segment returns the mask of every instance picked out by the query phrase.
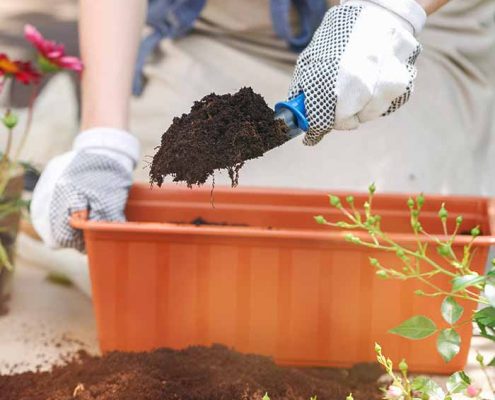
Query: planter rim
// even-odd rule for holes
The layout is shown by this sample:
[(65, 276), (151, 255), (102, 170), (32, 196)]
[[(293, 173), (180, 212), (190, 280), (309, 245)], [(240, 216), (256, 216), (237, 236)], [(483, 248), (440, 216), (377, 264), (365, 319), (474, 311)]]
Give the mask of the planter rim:
[[(183, 224), (140, 222), (125, 222), (127, 223), (109, 222), (87, 221), (71, 218), (71, 224), (74, 228), (92, 232), (132, 233), (165, 234), (175, 234), (193, 236), (204, 236), (227, 237), (234, 236), (248, 238), (268, 238), (295, 239), (303, 241), (337, 241), (342, 242), (346, 233), (351, 233), (361, 239), (369, 239), (369, 236), (364, 232), (352, 231), (351, 230), (335, 232), (315, 232), (301, 229), (263, 228), (256, 227), (206, 226), (197, 227), (193, 225)], [(406, 244), (411, 243), (417, 243), (417, 238), (412, 234), (392, 233), (387, 235), (395, 241)], [(475, 239), (475, 245), (488, 246), (495, 245), (495, 237), (491, 236), (480, 236)], [(460, 245), (468, 244), (472, 238), (468, 235), (457, 236), (453, 243)], [(431, 243), (436, 243), (433, 239), (426, 237), (422, 237), (422, 242)], [(447, 239), (447, 236), (435, 235), (441, 239)]]
[[(71, 224), (74, 228), (83, 230), (87, 233), (97, 233), (106, 232), (114, 234), (139, 233), (173, 235), (228, 237), (233, 236), (247, 238), (254, 238), (291, 239), (305, 241), (321, 241), (342, 242), (346, 233), (351, 233), (362, 239), (367, 239), (368, 235), (364, 232), (351, 230), (341, 231), (316, 231), (305, 229), (272, 228), (252, 226), (212, 226), (208, 225), (198, 226), (191, 224), (178, 223), (142, 222), (128, 221), (124, 223), (120, 222), (90, 221), (78, 216), (71, 216)], [(236, 188), (235, 192), (243, 194), (261, 194), (272, 195), (315, 196), (325, 195), (326, 191), (317, 190), (284, 189), (270, 188), (250, 187), (246, 188)], [(462, 196), (428, 195), (427, 198), (432, 200), (447, 199), (453, 201), (472, 202), (481, 201), (487, 203), (489, 219), (494, 219), (495, 211), (495, 201), (486, 197), (476, 196)], [(416, 243), (417, 239), (413, 233), (390, 233), (389, 236), (394, 240), (405, 244)], [(495, 244), (495, 236), (489, 235), (484, 235), (476, 238), (475, 243), (479, 246), (489, 246)], [(408, 194), (391, 193), (393, 194), (378, 194), (381, 200), (403, 200)], [(470, 242), (472, 236), (466, 235), (458, 235), (453, 244), (462, 245)], [(283, 205), (274, 207), (264, 205), (276, 211), (289, 208), (301, 210), (301, 207)], [(346, 195), (353, 194), (363, 198), (364, 193), (347, 192), (341, 190), (331, 192), (337, 195)], [(150, 191), (149, 185), (139, 183), (134, 185), (133, 190), (139, 191), (146, 190)], [(233, 189), (219, 186), (214, 189), (222, 193), (229, 192)], [(178, 186), (166, 186), (171, 187), (177, 192), (192, 190), (187, 188)], [(422, 241), (429, 243), (435, 243), (432, 238), (422, 237)], [(321, 208), (316, 207), (302, 207), (317, 212), (321, 212)], [(175, 201), (165, 201), (171, 206), (178, 203)], [(490, 223), (490, 232), (494, 230), (495, 224)], [(442, 240), (448, 237), (441, 235), (435, 235)], [(247, 210), (251, 205), (244, 205)], [(134, 203), (131, 198), (129, 204)], [(204, 189), (191, 189), (195, 190), (206, 190)]]

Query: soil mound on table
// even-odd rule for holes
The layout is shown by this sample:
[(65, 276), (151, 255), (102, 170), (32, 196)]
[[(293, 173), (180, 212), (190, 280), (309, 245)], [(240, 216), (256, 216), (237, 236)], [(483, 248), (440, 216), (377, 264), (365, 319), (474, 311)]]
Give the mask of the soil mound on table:
[(266, 392), (272, 400), (287, 399), (309, 400), (311, 396), (317, 395), (320, 400), (344, 400), (351, 391), (356, 400), (372, 400), (381, 398), (376, 382), (380, 373), (378, 369), (371, 367), (372, 374), (363, 374), (361, 370), (324, 369), (282, 368), (275, 365), (269, 358), (253, 355), (243, 355), (216, 344), (211, 347), (192, 347), (182, 351), (161, 349), (146, 353), (110, 353), (102, 357), (92, 357), (81, 353), (79, 358), (62, 367), (56, 367), (50, 372), (26, 373), (9, 376), (0, 376), (0, 399), (5, 400), (163, 400), (171, 399), (192, 400), (240, 400), (261, 399)]
[(223, 95), (211, 94), (194, 103), (190, 113), (174, 118), (172, 124), (162, 137), (160, 146), (152, 161), (149, 180), (161, 187), (165, 176), (172, 176), (175, 182), (185, 181), (189, 186), (202, 184), (218, 169), (227, 169), (233, 186), (238, 184), (239, 172), (245, 161), (262, 156), (267, 151), (284, 143), (289, 139), (287, 126), (282, 120), (274, 120), (274, 112), (266, 103), (261, 95), (257, 94), (250, 88), (242, 88), (238, 93)]

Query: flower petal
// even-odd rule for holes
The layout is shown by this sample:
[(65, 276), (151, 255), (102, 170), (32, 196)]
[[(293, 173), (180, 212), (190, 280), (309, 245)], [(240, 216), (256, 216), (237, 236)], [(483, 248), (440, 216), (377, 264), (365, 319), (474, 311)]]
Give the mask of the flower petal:
[(25, 25), (24, 30), (26, 40), (27, 40), (36, 46), (40, 45), (43, 41), (43, 37), (37, 29), (33, 26), (29, 24)]
[(58, 64), (62, 67), (66, 69), (69, 69), (77, 72), (81, 72), (83, 69), (83, 65), (82, 61), (78, 58), (73, 56), (64, 56), (58, 60)]

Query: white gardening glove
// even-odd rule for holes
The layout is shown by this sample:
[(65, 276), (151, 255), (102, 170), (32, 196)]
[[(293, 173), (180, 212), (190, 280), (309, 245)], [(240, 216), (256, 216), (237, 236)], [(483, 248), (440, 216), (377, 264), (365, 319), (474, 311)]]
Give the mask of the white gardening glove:
[(289, 91), (289, 100), (295, 97), (303, 91), (305, 95), (305, 104), (309, 126), (304, 142), (309, 145), (317, 144), (324, 135), (334, 129), (341, 130), (356, 129), (361, 123), (375, 119), (395, 111), (407, 101), (413, 89), (413, 82), (416, 76), (415, 61), (422, 48), (415, 37), (422, 29), (426, 20), (426, 14), (422, 7), (414, 0), (342, 0), (340, 6), (332, 7), (327, 13), (311, 42), (299, 57)]
[(124, 131), (108, 128), (96, 128), (80, 133), (74, 143), (72, 151), (56, 157), (49, 162), (42, 174), (33, 193), (31, 205), (31, 215), (33, 226), (45, 243), (51, 247), (71, 247), (84, 251), (84, 240), (81, 232), (72, 228), (69, 223), (71, 214), (80, 211), (87, 211), (89, 220), (125, 221), (124, 211), (129, 189), (132, 183), (132, 172), (138, 160), (139, 154), (139, 142), (135, 137)]

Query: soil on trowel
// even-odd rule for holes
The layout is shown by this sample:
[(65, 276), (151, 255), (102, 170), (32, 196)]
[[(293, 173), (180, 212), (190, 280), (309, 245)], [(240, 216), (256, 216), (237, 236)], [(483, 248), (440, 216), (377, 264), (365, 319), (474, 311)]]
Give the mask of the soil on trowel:
[(276, 366), (269, 358), (255, 355), (243, 355), (218, 345), (210, 347), (193, 347), (180, 351), (161, 349), (146, 353), (110, 353), (102, 357), (92, 357), (82, 353), (74, 360), (62, 367), (56, 367), (50, 372), (25, 373), (9, 376), (0, 376), (0, 396), (2, 400), (165, 400), (169, 399), (186, 400), (241, 400), (260, 399), (267, 392), (272, 400), (285, 399), (309, 400), (314, 394), (321, 400), (343, 400), (351, 391), (356, 400), (372, 400), (381, 398), (376, 381), (380, 373), (379, 368), (372, 369), (372, 374), (357, 374), (358, 380), (352, 370), (334, 369), (284, 368)]
[(274, 119), (274, 112), (266, 103), (262, 96), (256, 93), (250, 88), (242, 88), (238, 93), (221, 95), (211, 94), (194, 103), (189, 114), (174, 118), (173, 123), (162, 136), (161, 144), (153, 158), (150, 173), (150, 182), (161, 186), (166, 176), (172, 176), (174, 182), (186, 182), (189, 187), (203, 184), (218, 169), (227, 169), (233, 187), (238, 184), (239, 172), (245, 161), (262, 156), (267, 151), (284, 143), (289, 139), (287, 126), (283, 121)]

